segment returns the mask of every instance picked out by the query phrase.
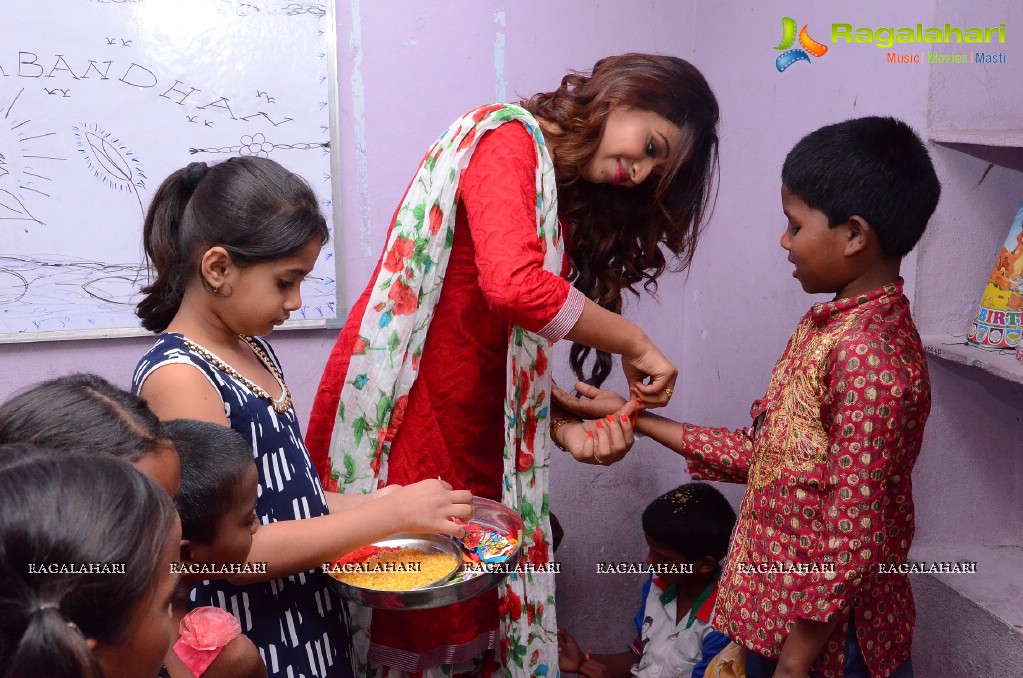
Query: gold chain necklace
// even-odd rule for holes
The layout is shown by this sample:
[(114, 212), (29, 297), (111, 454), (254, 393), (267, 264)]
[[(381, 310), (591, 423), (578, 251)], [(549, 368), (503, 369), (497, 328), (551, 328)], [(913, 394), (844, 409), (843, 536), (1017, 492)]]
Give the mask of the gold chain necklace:
[(284, 381), (281, 373), (260, 346), (250, 337), (239, 335), (242, 340), (246, 342), (282, 388), (282, 396), (280, 400), (274, 399), (267, 391), (244, 376), (213, 353), (184, 336), (182, 336), (183, 343), (191, 350), (225, 373), (244, 385), (252, 392), (259, 397), (267, 399), (275, 412), (282, 414), (290, 410), (292, 406), (292, 397), (289, 389)]

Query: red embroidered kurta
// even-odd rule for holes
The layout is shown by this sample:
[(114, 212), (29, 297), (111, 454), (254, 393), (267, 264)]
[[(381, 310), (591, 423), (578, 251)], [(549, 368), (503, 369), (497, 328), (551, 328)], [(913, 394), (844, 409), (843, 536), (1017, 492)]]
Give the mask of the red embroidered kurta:
[[(473, 494), (500, 501), (504, 439), (504, 387), (510, 325), (516, 324), (555, 342), (569, 332), (581, 314), (585, 297), (564, 279), (543, 270), (543, 252), (536, 225), (536, 146), (529, 133), (518, 123), (507, 123), (484, 135), (461, 176), (453, 246), (441, 294), (428, 333), (417, 378), (410, 392), (403, 420), (389, 451), (388, 484), (404, 484), (437, 477)], [(442, 663), (460, 663), (496, 646), (498, 623), (497, 590), (473, 600), (436, 610), (398, 612), (374, 611), (370, 659), (412, 672)], [(337, 490), (329, 476), (328, 450), (340, 395), (371, 288), (367, 288), (354, 305), (328, 361), (315, 400), (305, 442), (325, 488)], [(370, 280), (377, 278), (380, 261)]]
[(814, 305), (798, 326), (773, 371), (767, 394), (750, 408), (755, 428), (731, 430), (684, 425), (684, 453), (694, 478), (748, 483), (721, 583), (714, 626), (750, 650), (776, 660), (796, 618), (839, 622), (811, 670), (829, 678), (842, 676), (849, 611), (854, 612), (857, 637), (871, 676), (886, 676), (909, 658), (915, 613), (908, 576), (880, 571), (879, 565), (905, 563), (915, 529), (910, 473), (920, 450), (924, 425), (930, 411), (930, 385), (924, 352), (899, 281), (862, 296)]

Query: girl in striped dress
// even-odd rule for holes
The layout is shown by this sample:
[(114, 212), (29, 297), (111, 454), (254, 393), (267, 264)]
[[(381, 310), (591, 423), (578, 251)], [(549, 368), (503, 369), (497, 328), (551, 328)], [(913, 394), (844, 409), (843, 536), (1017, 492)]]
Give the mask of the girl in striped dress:
[(242, 156), (214, 165), (195, 163), (170, 175), (159, 187), (143, 225), (145, 249), (156, 274), (137, 310), (144, 327), (160, 334), (155, 346), (137, 363), (132, 386), (162, 419), (191, 418), (233, 427), (250, 442), (259, 475), (257, 513), (262, 526), (254, 535), (248, 562), (267, 566), (242, 568), (236, 578), (197, 585), (191, 592), (190, 606), (216, 605), (238, 616), (243, 631), (259, 649), (271, 677), (350, 677), (359, 673), (353, 661), (345, 606), (317, 566), (378, 539), (402, 531), (462, 534), (452, 519), (471, 516), (471, 496), (436, 479), (356, 497), (324, 492), (309, 459), (282, 370), (270, 345), (262, 339), (301, 305), (300, 289), (329, 233), (309, 184), (271, 160)]

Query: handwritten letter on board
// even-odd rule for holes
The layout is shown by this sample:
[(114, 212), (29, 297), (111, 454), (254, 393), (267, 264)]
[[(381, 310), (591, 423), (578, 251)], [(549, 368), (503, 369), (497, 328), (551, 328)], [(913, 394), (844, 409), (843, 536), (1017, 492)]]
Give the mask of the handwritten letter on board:
[[(6, 5), (0, 31), (0, 335), (36, 334), (40, 340), (56, 334), (129, 331), (139, 327), (133, 310), (147, 277), (142, 255), (141, 228), (144, 212), (163, 177), (192, 161), (215, 162), (236, 155), (263, 155), (302, 175), (314, 188), (330, 224), (331, 200), (329, 61), (332, 57), (330, 16), (324, 4), (277, 0), (14, 0)], [(303, 288), (303, 307), (292, 320), (324, 320), (336, 317), (335, 255), (329, 244)]]

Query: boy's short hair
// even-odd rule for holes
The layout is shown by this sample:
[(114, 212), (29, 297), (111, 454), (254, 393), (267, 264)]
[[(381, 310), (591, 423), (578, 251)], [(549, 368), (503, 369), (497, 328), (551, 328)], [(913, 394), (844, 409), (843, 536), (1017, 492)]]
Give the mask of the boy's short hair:
[(642, 516), (643, 529), (647, 536), (659, 544), (687, 557), (692, 561), (704, 556), (710, 556), (719, 561), (726, 555), (732, 531), (736, 521), (736, 515), (728, 501), (714, 486), (705, 483), (693, 482), (682, 485), (660, 496), (648, 505)]
[(218, 523), (228, 513), (238, 499), (240, 481), (246, 470), (254, 464), (252, 447), (238, 432), (225, 426), (198, 420), (178, 419), (166, 422), (166, 429), (179, 454), (181, 473), (180, 490), (177, 499), (177, 508), (181, 518), (183, 538), (204, 544), (211, 544), (216, 540)]
[(782, 170), (782, 180), (788, 190), (812, 208), (819, 210), (827, 216), (830, 227), (836, 227), (858, 214), (875, 230), (884, 255), (889, 258), (902, 258), (911, 251), (923, 234), (940, 196), (941, 187), (925, 145), (909, 125), (892, 117), (872, 116), (848, 120), (823, 127), (803, 137), (787, 155)]

